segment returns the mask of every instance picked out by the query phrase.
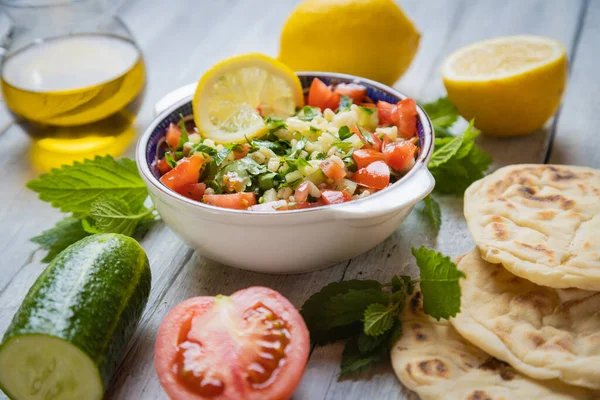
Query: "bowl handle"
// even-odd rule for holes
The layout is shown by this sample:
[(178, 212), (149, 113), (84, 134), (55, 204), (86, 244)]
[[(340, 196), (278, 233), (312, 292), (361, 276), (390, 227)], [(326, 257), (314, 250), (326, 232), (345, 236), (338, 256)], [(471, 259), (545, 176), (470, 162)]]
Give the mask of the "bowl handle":
[(154, 116), (158, 115), (166, 109), (180, 100), (195, 93), (197, 83), (192, 83), (181, 87), (170, 92), (164, 96), (155, 104), (154, 111)]
[(390, 188), (383, 191), (370, 201), (352, 201), (341, 207), (334, 207), (330, 209), (336, 218), (345, 219), (352, 219), (373, 218), (393, 213), (405, 208), (411, 207), (424, 198), (432, 191), (435, 185), (435, 180), (427, 168), (423, 166), (411, 177), (404, 182), (394, 185)]

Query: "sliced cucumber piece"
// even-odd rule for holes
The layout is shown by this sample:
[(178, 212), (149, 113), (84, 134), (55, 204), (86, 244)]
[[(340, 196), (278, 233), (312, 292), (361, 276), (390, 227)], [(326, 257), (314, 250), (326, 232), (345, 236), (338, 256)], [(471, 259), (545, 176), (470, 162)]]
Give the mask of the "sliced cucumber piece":
[(0, 353), (0, 372), (3, 391), (11, 398), (16, 399), (41, 400), (68, 400), (101, 399), (104, 391), (102, 380), (97, 367), (87, 354), (72, 344), (62, 339), (44, 335), (35, 334), (13, 337), (4, 344)]

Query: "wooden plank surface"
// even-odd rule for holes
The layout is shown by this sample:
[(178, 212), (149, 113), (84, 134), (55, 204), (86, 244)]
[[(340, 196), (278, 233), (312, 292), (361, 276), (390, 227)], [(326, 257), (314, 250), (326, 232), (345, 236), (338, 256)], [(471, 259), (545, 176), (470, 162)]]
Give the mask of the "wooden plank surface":
[[(352, 260), (318, 272), (289, 276), (266, 275), (236, 270), (205, 259), (188, 248), (164, 224), (158, 224), (141, 240), (153, 268), (153, 289), (147, 309), (107, 397), (111, 399), (166, 399), (153, 371), (152, 351), (156, 330), (161, 319), (178, 302), (191, 296), (225, 294), (252, 285), (265, 285), (280, 291), (298, 307), (313, 293), (329, 282), (357, 278), (387, 280), (395, 273), (416, 273), (409, 254), (412, 246), (426, 245), (455, 256), (472, 247), (462, 214), (462, 199), (440, 197), (444, 217), (442, 229), (437, 237), (414, 211), (398, 231), (378, 247)], [(598, 166), (598, 141), (593, 138), (599, 117), (595, 113), (599, 83), (594, 81), (595, 44), (600, 40), (600, 5), (592, 0), (589, 5), (583, 0), (514, 0), (503, 2), (488, 0), (401, 0), (401, 5), (423, 33), (420, 51), (410, 69), (396, 87), (419, 100), (431, 100), (444, 93), (438, 71), (441, 61), (456, 48), (483, 38), (521, 33), (533, 33), (555, 37), (566, 45), (571, 56), (575, 54), (570, 85), (555, 131), (551, 161)], [(298, 1), (239, 0), (201, 1), (194, 0), (164, 1), (133, 0), (126, 3), (120, 14), (133, 32), (145, 56), (148, 72), (146, 97), (136, 123), (141, 130), (152, 119), (152, 105), (163, 95), (180, 85), (197, 80), (206, 69), (222, 58), (241, 52), (256, 51), (276, 55), (280, 30), (287, 15)], [(0, 135), (0, 167), (3, 172), (0, 217), (4, 231), (0, 241), (0, 331), (4, 331), (28, 288), (45, 266), (38, 261), (44, 256), (28, 239), (51, 225), (62, 216), (37, 200), (35, 194), (24, 188), (24, 183), (36, 175), (27, 158), (30, 141), (17, 125)], [(356, 381), (337, 382), (342, 345), (331, 345), (313, 350), (304, 378), (294, 399), (401, 399), (410, 396), (397, 381), (389, 366), (384, 366)], [(504, 140), (481, 139), (480, 143), (495, 159), (494, 167), (517, 162), (541, 162), (545, 160), (552, 128), (547, 128), (523, 138)], [(0, 127), (7, 122), (7, 114), (0, 116)]]

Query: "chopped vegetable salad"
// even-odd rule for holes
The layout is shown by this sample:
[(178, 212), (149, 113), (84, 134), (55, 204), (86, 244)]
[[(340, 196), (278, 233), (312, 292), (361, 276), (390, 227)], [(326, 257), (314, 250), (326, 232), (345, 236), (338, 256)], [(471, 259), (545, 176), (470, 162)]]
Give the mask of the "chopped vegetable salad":
[(341, 203), (368, 196), (387, 187), (402, 177), (414, 164), (418, 149), (416, 102), (411, 97), (394, 104), (379, 101), (375, 104), (368, 98), (366, 86), (350, 83), (332, 87), (315, 78), (307, 94), (307, 106), (297, 110), (296, 114), (285, 119), (263, 116), (269, 132), (263, 137), (240, 143), (218, 144), (209, 139), (203, 139), (194, 126), (182, 119), (178, 125), (170, 125), (157, 153), (165, 156), (156, 160), (161, 182), (174, 191), (191, 199), (211, 205), (234, 209), (269, 211), (300, 209)]

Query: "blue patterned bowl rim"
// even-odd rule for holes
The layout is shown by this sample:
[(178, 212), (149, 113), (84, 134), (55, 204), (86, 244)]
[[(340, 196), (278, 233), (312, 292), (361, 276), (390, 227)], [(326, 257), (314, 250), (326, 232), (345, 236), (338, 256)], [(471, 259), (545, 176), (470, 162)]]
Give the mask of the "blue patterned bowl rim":
[[(160, 176), (157, 166), (152, 164), (156, 158), (157, 144), (165, 136), (168, 126), (172, 123), (178, 124), (181, 115), (191, 119), (193, 114), (191, 102), (193, 94), (178, 101), (163, 111), (152, 121), (138, 140), (136, 155), (140, 172), (157, 188), (175, 199), (200, 207), (217, 208), (221, 211), (237, 213), (248, 213), (257, 214), (253, 211), (226, 209), (205, 204), (187, 198), (169, 189), (159, 181)], [(350, 83), (356, 83), (367, 87), (367, 96), (375, 102), (380, 100), (394, 104), (408, 96), (390, 87), (375, 81), (351, 75), (326, 72), (296, 72), (305, 91), (309, 88), (313, 79), (318, 78), (327, 84)], [(417, 123), (420, 152), (415, 164), (409, 172), (391, 186), (396, 185), (409, 179), (421, 168), (426, 168), (433, 151), (434, 133), (432, 124), (428, 116), (421, 106), (417, 104), (417, 109), (419, 118)], [(305, 209), (281, 211), (277, 213), (267, 213), (270, 215), (313, 212), (325, 207), (335, 207), (343, 204)], [(370, 196), (352, 202), (359, 202), (377, 198), (378, 194), (389, 189), (387, 188)]]

